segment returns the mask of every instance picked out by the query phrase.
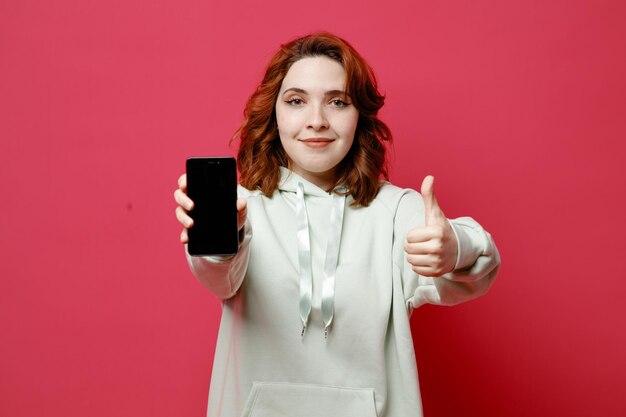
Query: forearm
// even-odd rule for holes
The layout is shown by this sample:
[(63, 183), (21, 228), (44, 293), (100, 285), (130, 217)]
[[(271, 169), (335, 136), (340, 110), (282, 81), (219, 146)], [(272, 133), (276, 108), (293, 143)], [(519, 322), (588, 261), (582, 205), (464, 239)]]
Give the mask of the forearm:
[(458, 254), (456, 268), (451, 272), (435, 278), (415, 275), (410, 269), (410, 265), (405, 265), (405, 275), (414, 277), (408, 280), (414, 284), (412, 295), (407, 301), (409, 307), (414, 308), (426, 303), (441, 305), (453, 305), (474, 299), (485, 294), (494, 282), (500, 267), (500, 256), (491, 236), (476, 222), (468, 217), (450, 220), (458, 240)]
[(500, 258), (499, 253), (491, 236), (475, 221), (467, 216), (450, 221), (457, 236), (459, 251), (456, 268), (451, 272), (433, 280), (438, 292), (441, 304), (450, 305), (457, 304), (480, 296), (486, 293), (493, 283), (499, 270), (500, 264)]
[(188, 263), (193, 274), (200, 283), (221, 299), (227, 299), (233, 296), (239, 289), (246, 273), (249, 258), (250, 244), (252, 236), (252, 229), (247, 222), (244, 228), (244, 234), (237, 253), (232, 256), (190, 256), (187, 250), (187, 245), (185, 245), (185, 250)]

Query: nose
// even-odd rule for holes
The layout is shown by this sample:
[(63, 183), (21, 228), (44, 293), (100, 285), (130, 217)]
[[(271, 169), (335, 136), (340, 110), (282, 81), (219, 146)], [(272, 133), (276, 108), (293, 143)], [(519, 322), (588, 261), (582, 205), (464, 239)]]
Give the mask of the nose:
[(310, 107), (310, 113), (308, 116), (307, 127), (311, 128), (315, 130), (319, 130), (324, 129), (329, 127), (327, 116), (323, 104), (315, 104)]

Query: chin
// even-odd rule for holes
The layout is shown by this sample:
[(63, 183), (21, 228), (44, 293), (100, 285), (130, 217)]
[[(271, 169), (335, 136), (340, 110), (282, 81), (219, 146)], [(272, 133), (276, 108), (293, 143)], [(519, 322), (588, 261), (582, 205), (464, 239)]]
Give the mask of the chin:
[(300, 166), (300, 167), (308, 172), (315, 174), (324, 174), (330, 172), (328, 171), (333, 171), (337, 164), (334, 165), (330, 164), (318, 165), (320, 164), (314, 164), (306, 165), (308, 164), (304, 164)]

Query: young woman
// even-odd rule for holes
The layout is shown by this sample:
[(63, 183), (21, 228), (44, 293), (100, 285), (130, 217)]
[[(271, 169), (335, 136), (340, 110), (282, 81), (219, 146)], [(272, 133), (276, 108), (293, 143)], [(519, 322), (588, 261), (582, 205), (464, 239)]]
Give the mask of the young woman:
[[(412, 310), (426, 303), (452, 305), (478, 297), (490, 289), (499, 268), (499, 255), (490, 236), (471, 217), (447, 221), (433, 194), (433, 177), (425, 178), (421, 193), (396, 187), (380, 178), (387, 178), (384, 142), (392, 140), (388, 127), (376, 117), (384, 102), (370, 67), (348, 43), (329, 33), (317, 33), (284, 44), (271, 60), (262, 81), (247, 103), (244, 122), (239, 131), (238, 165), (241, 173), (238, 204), (241, 238), (239, 253), (232, 257), (187, 257), (195, 277), (224, 302), (210, 388), (208, 415), (216, 417), (261, 416), (323, 416), (394, 417), (421, 416), (422, 411), (409, 317)], [(186, 177), (182, 176), (175, 194), (177, 217), (184, 226), (180, 241), (187, 243), (187, 229), (194, 225), (187, 213), (194, 204), (186, 195)]]

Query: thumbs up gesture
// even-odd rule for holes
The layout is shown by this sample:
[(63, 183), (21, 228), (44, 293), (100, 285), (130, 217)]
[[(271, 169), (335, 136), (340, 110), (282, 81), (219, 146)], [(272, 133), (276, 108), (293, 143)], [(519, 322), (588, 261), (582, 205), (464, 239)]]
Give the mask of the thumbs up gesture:
[(416, 228), (408, 232), (404, 248), (407, 255), (407, 260), (412, 266), (413, 271), (421, 275), (431, 277), (437, 277), (452, 271), (456, 264), (458, 248), (456, 235), (436, 200), (434, 192), (434, 177), (428, 176), (423, 180), (421, 191), (425, 206), (425, 226)]

